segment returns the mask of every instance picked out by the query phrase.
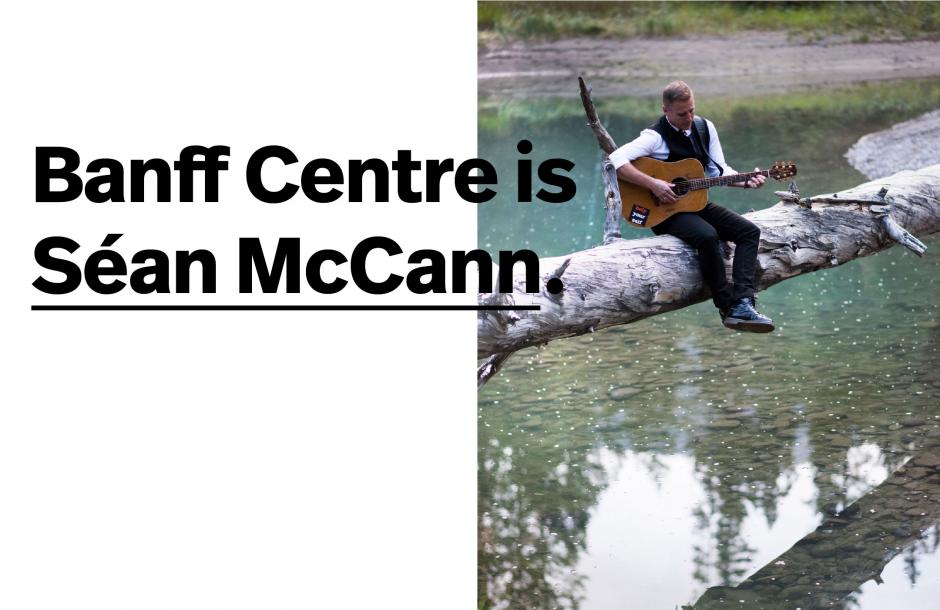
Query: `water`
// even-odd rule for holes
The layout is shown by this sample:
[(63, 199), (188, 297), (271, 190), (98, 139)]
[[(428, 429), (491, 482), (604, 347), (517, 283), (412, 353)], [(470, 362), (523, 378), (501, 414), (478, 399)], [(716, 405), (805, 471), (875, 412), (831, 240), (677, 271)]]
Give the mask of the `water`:
[[(927, 236), (928, 254), (921, 260), (900, 247), (829, 270), (793, 278), (761, 294), (760, 308), (779, 324), (773, 335), (738, 334), (724, 330), (708, 302), (630, 325), (518, 352), (479, 396), (479, 584), (481, 608), (670, 608), (696, 603), (695, 607), (854, 608), (936, 608), (940, 593), (939, 537), (940, 468), (940, 254), (940, 239)], [(859, 136), (940, 106), (940, 82), (922, 81), (749, 100), (697, 100), (701, 113), (717, 123), (728, 161), (741, 171), (790, 158), (800, 167), (798, 182), (803, 193), (833, 192), (866, 180), (845, 163), (843, 153)], [(480, 208), (480, 243), (489, 250), (530, 248), (547, 257), (598, 244), (604, 227), (597, 147), (575, 101), (539, 100), (507, 106), (495, 100), (481, 100), (480, 157), (498, 161), (501, 177), (513, 173), (518, 139), (532, 140), (535, 160), (561, 155), (577, 163), (578, 199), (562, 205), (515, 203), (509, 192)], [(600, 115), (620, 142), (656, 118), (656, 100), (604, 100)], [(711, 198), (739, 211), (773, 204), (772, 187), (760, 191), (714, 190)], [(627, 238), (649, 235), (625, 228)]]

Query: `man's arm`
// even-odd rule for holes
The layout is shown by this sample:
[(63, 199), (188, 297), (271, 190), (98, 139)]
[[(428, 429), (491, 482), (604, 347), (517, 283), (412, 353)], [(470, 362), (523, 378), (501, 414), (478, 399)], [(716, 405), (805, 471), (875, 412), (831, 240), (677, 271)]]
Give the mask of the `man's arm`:
[[(611, 153), (610, 158), (617, 169), (618, 177), (625, 181), (648, 189), (659, 200), (666, 203), (673, 203), (677, 201), (677, 197), (672, 190), (673, 184), (648, 176), (634, 167), (631, 161), (641, 157), (654, 156), (658, 151), (661, 155), (665, 145), (660, 135), (653, 131), (647, 129), (642, 132), (639, 137)], [(668, 148), (664, 154), (668, 154)]]
[(618, 176), (625, 181), (648, 189), (659, 200), (666, 203), (675, 203), (678, 199), (672, 189), (674, 184), (663, 181), (647, 175), (637, 169), (628, 161), (617, 169)]
[[(739, 173), (726, 163), (724, 155), (716, 129), (711, 121), (705, 119), (709, 132), (709, 149), (708, 154), (715, 163), (720, 165), (724, 170), (724, 175), (733, 175)], [(745, 182), (736, 182), (729, 185), (730, 186), (742, 188), (760, 188), (766, 180), (766, 176), (758, 175)], [(759, 172), (759, 167), (754, 169)]]

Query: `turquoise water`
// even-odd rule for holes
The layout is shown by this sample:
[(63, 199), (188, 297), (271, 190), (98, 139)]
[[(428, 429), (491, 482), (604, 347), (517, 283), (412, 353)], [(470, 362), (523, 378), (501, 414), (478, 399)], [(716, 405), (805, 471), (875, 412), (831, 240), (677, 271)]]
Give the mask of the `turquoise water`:
[[(940, 595), (940, 555), (936, 554), (940, 513), (940, 471), (930, 465), (940, 446), (940, 256), (940, 240), (927, 236), (928, 253), (922, 260), (899, 247), (840, 267), (788, 280), (761, 294), (760, 308), (779, 323), (772, 335), (735, 334), (723, 329), (712, 306), (702, 304), (628, 325), (519, 352), (479, 396), (479, 587), (481, 608), (669, 608), (696, 603), (695, 607), (935, 608)], [(842, 156), (861, 135), (940, 106), (937, 82), (917, 82), (751, 100), (698, 100), (701, 113), (717, 122), (728, 162), (742, 171), (783, 158), (797, 162), (802, 193), (833, 192), (865, 181)], [(479, 155), (512, 169), (518, 139), (532, 140), (535, 159), (563, 156), (575, 162), (579, 196), (567, 204), (517, 204), (507, 193), (479, 209), (479, 241), (487, 250), (530, 248), (546, 257), (593, 246), (601, 240), (604, 215), (597, 143), (568, 99), (508, 103), (481, 101)], [(598, 109), (615, 140), (623, 141), (656, 118), (656, 100), (608, 100)], [(759, 191), (713, 190), (711, 198), (739, 211), (773, 205), (772, 187)], [(780, 572), (756, 584), (750, 577), (767, 566)], [(892, 473), (913, 458), (906, 467), (919, 476)], [(826, 521), (857, 500), (857, 504), (832, 522)], [(649, 234), (625, 228), (627, 238)], [(821, 525), (820, 531), (784, 554)]]

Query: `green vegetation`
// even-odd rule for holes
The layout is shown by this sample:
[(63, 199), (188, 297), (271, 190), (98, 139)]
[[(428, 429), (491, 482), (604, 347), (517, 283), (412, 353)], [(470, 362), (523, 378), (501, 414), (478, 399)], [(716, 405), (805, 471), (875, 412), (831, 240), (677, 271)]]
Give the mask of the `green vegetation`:
[(795, 37), (810, 40), (838, 37), (857, 42), (940, 38), (940, 2), (765, 2), (747, 1), (741, 2), (478, 2), (478, 26), (481, 43), (497, 39), (549, 39), (579, 37), (663, 37), (696, 34), (726, 34), (730, 32), (749, 30), (786, 31)]

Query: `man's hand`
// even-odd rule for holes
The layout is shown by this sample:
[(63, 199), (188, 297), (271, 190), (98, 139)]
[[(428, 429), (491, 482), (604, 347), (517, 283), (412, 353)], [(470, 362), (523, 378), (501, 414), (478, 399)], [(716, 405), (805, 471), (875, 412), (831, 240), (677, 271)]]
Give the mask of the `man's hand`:
[[(762, 175), (758, 175), (751, 178), (745, 182), (745, 188), (760, 188), (766, 181), (766, 176)], [(756, 166), (754, 171), (761, 171)]]
[(652, 177), (652, 183), (650, 186), (650, 190), (652, 193), (660, 202), (670, 204), (677, 202), (678, 198), (672, 190), (673, 184)]
[(632, 184), (648, 189), (657, 202), (657, 203), (670, 204), (677, 202), (678, 198), (672, 190), (674, 184), (655, 178), (644, 173), (637, 169), (629, 161), (617, 169), (619, 178)]

